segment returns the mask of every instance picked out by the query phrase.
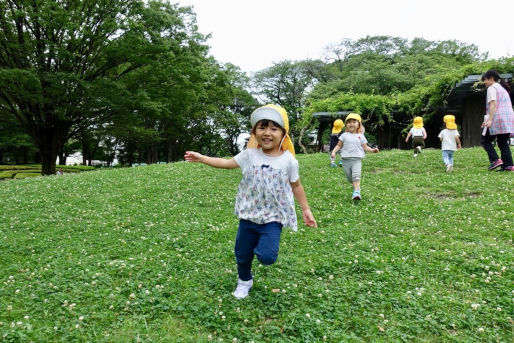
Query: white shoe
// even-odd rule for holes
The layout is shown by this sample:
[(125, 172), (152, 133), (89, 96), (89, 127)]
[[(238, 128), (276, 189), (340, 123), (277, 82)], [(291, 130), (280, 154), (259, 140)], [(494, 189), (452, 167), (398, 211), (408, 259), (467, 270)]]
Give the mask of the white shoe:
[(422, 150), (421, 146), (417, 146), (416, 148), (420, 154), (422, 151)]
[(419, 155), (416, 153), (412, 156), (415, 158)]
[(253, 279), (246, 281), (244, 281), (240, 279), (238, 279), (237, 284), (237, 286), (233, 294), (237, 299), (242, 299), (248, 296), (249, 291), (253, 285)]
[(448, 164), (446, 168), (446, 171), (449, 172), (453, 171), (453, 166), (452, 164)]

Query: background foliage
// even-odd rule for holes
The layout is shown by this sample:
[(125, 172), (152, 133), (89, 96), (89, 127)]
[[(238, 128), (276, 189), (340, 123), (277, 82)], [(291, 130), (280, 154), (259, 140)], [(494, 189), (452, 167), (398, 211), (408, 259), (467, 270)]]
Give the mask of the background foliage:
[(42, 163), (42, 174), (54, 174), (57, 157), (60, 164), (65, 164), (67, 157), (78, 151), (83, 157), (83, 164), (91, 165), (94, 159), (125, 165), (181, 160), (185, 150), (198, 150), (213, 156), (236, 155), (240, 149), (251, 111), (261, 104), (272, 102), (285, 107), (290, 117), (290, 134), (299, 151), (306, 152), (318, 123), (312, 117), (313, 112), (354, 111), (362, 113), (371, 136), (387, 126), (406, 127), (414, 115), (430, 116), (442, 107), (455, 84), (470, 74), (480, 74), (491, 68), (504, 72), (514, 72), (514, 57), (491, 60), (474, 45), (451, 40), (431, 41), (420, 38), (409, 40), (400, 37), (370, 36), (355, 40), (348, 39), (328, 44), (321, 60), (281, 61), (250, 76), (231, 63), (222, 64), (209, 55), (208, 37), (199, 33), (193, 8), (181, 7), (166, 0), (96, 1), (8, 0), (0, 2), (0, 134), (0, 163)]

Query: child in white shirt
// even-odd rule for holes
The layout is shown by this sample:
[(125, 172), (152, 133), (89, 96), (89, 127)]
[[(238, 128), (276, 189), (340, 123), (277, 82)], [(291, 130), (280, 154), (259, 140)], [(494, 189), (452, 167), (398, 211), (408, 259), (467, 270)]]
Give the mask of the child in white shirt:
[(460, 136), (455, 123), (455, 117), (452, 115), (445, 115), (443, 120), (447, 128), (441, 131), (438, 136), (442, 144), (442, 155), (443, 161), (446, 166), (446, 171), (449, 172), (453, 171), (453, 157), (455, 151), (461, 148)]
[(361, 116), (359, 114), (351, 113), (345, 119), (345, 123), (346, 131), (339, 137), (339, 141), (331, 154), (332, 158), (335, 158), (335, 154), (341, 149), (341, 157), (343, 161), (343, 168), (348, 181), (353, 184), (352, 200), (361, 200), (361, 193), (360, 184), (362, 165), (362, 160), (365, 156), (365, 151), (379, 153), (379, 148), (370, 148), (367, 144), (367, 140), (363, 133), (362, 122)]
[(255, 254), (262, 264), (269, 265), (275, 262), (278, 256), (280, 237), (283, 227), (289, 227), (294, 231), (298, 230), (294, 202), (294, 197), (299, 202), (305, 224), (312, 227), (318, 226), (309, 207), (304, 190), (299, 178), (299, 171), (298, 162), (295, 158), (293, 144), (288, 135), (289, 126), (287, 113), (282, 107), (271, 105), (266, 105), (255, 110), (251, 115), (252, 132), (247, 149), (230, 159), (207, 157), (196, 152), (186, 151), (185, 160), (191, 162), (200, 162), (213, 167), (228, 169), (241, 168), (243, 177), (239, 185), (235, 206), (235, 212), (240, 221), (236, 239), (235, 250), (236, 260), (238, 267), (238, 280), (236, 289), (233, 294), (238, 299), (245, 298), (253, 284), (253, 277), (251, 271), (252, 262)]

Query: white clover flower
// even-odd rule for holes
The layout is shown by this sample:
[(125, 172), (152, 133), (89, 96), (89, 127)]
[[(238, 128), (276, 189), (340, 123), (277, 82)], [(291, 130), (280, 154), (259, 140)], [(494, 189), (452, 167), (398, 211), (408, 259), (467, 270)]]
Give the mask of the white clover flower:
[(477, 308), (481, 306), (481, 305), (477, 303), (472, 303), (474, 304), (471, 304), (472, 309), (474, 310), (479, 309)]
[(7, 311), (12, 311), (12, 305), (7, 305)]
[(308, 313), (306, 313), (306, 317), (309, 318), (310, 318), (310, 314)]
[(483, 332), (484, 330), (485, 329), (481, 327), (479, 328), (478, 329), (479, 332)]
[(25, 320), (29, 320), (30, 317), (27, 315), (25, 315), (24, 318)]

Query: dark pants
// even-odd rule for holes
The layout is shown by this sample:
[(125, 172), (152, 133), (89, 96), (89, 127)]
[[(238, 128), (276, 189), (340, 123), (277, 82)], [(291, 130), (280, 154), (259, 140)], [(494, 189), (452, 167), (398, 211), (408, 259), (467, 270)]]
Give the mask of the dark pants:
[(513, 165), (512, 156), (509, 145), (510, 135), (509, 133), (495, 135), (491, 135), (487, 129), (485, 137), (483, 134), (481, 137), (481, 144), (487, 153), (490, 163), (495, 162), (499, 158), (492, 143), (496, 137), (497, 141), (497, 144), (500, 150), (501, 156), (503, 163), (503, 168), (505, 168)]
[(422, 137), (417, 136), (412, 138), (412, 144), (414, 151), (415, 154), (419, 153), (418, 152), (416, 148), (419, 146), (420, 146), (423, 148), (425, 147), (424, 138)]
[(251, 268), (254, 255), (256, 255), (258, 260), (265, 265), (270, 265), (274, 263), (278, 257), (280, 238), (282, 230), (282, 224), (278, 222), (274, 222), (263, 224), (257, 224), (247, 220), (241, 219), (239, 225), (236, 239), (235, 250), (236, 261), (237, 263), (239, 280), (247, 281), (252, 279)]

